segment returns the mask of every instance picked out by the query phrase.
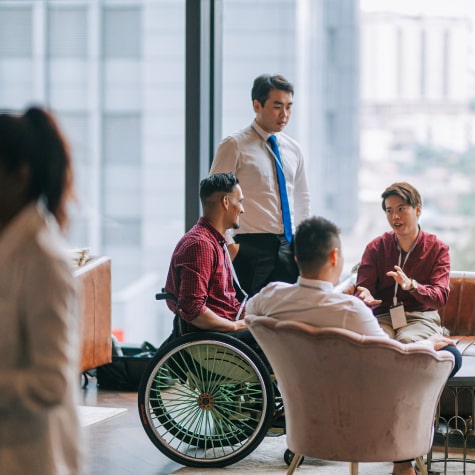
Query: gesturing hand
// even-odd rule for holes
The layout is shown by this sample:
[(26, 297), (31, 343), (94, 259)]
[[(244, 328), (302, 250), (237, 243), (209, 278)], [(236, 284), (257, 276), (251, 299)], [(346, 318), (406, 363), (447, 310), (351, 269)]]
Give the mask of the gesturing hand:
[(374, 298), (368, 289), (364, 287), (358, 286), (360, 287), (357, 287), (355, 295), (367, 305), (367, 306), (372, 307), (381, 303), (382, 301)]
[(388, 276), (393, 277), (394, 280), (400, 285), (403, 290), (407, 290), (411, 289), (412, 285), (412, 281), (411, 280), (403, 271), (399, 266), (395, 265), (394, 267), (395, 271), (390, 271), (385, 274)]

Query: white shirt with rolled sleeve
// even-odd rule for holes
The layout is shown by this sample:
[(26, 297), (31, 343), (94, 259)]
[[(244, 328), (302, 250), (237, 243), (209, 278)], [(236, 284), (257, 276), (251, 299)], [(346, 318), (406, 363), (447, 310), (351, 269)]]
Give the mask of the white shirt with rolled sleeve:
[[(240, 218), (240, 229), (235, 233), (261, 233), (284, 234), (279, 191), (274, 162), (274, 157), (267, 143), (270, 134), (266, 132), (254, 121), (250, 126), (224, 139), (219, 145), (211, 167), (210, 174), (232, 172), (238, 177), (244, 196), (244, 212)], [(276, 135), (283, 166), (292, 219), (293, 232), (300, 222), (310, 216), (310, 196), (303, 157), (300, 147), (296, 141), (283, 132)]]

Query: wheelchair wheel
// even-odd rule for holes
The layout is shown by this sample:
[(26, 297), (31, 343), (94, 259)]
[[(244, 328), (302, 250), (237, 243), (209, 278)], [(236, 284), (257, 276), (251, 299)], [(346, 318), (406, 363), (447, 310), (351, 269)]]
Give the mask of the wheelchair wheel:
[(269, 373), (259, 357), (250, 347), (233, 337), (221, 333), (201, 332), (182, 336), (166, 344), (159, 349), (147, 368), (139, 386), (138, 405), (142, 424), (148, 436), (157, 448), (168, 457), (178, 463), (192, 467), (223, 467), (237, 462), (253, 451), (263, 439), (272, 421), (274, 396), (272, 383)]

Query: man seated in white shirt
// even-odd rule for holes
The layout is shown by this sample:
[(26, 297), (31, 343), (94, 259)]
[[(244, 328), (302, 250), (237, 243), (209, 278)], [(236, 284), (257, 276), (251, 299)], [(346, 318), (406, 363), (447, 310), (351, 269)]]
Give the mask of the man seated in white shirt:
[[(296, 261), (299, 268), (300, 276), (295, 284), (275, 282), (269, 284), (248, 301), (246, 314), (269, 316), (278, 319), (295, 320), (319, 327), (335, 327), (347, 329), (368, 336), (389, 337), (380, 327), (376, 318), (368, 307), (357, 297), (334, 291), (334, 287), (339, 281), (344, 263), (341, 247), (340, 232), (336, 225), (322, 217), (311, 217), (301, 222), (296, 231), (294, 239), (294, 248)], [(434, 335), (423, 342), (437, 350), (444, 349), (451, 351), (456, 346), (452, 340), (441, 335)], [(399, 475), (415, 475), (412, 461), (395, 462), (393, 473)], [(453, 374), (459, 369), (461, 361), (454, 354), (456, 362)]]

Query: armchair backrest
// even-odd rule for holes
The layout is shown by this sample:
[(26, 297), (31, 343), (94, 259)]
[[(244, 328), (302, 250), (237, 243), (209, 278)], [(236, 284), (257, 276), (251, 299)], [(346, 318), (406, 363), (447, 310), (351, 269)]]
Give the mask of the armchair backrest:
[(246, 316), (248, 327), (267, 356), (274, 371), (284, 402), (288, 448), (296, 453), (326, 460), (357, 462), (377, 462), (411, 459), (427, 453), (432, 445), (433, 425), (438, 399), (454, 364), (452, 354), (443, 351), (437, 352), (424, 345), (404, 345), (388, 338), (363, 336), (347, 330), (332, 328), (318, 328), (296, 321), (283, 321), (261, 316)]

